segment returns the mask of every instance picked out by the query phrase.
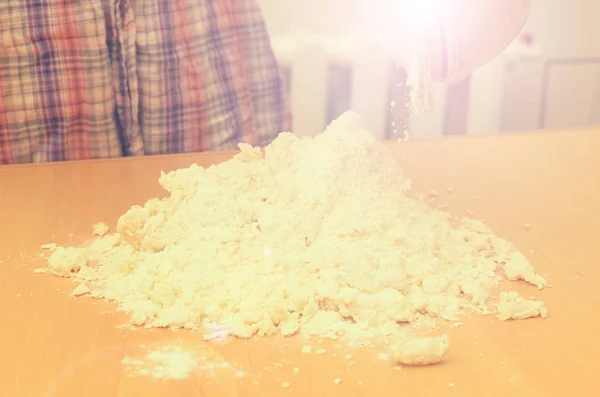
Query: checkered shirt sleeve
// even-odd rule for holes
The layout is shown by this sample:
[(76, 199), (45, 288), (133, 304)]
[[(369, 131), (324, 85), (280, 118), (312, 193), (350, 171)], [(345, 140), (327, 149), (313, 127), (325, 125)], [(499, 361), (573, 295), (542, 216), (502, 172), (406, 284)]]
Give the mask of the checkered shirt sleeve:
[(0, 2), (0, 164), (87, 159), (135, 155), (234, 149), (239, 141), (266, 146), (279, 132), (289, 130), (291, 119), (285, 89), (259, 8), (252, 0), (5, 0)]

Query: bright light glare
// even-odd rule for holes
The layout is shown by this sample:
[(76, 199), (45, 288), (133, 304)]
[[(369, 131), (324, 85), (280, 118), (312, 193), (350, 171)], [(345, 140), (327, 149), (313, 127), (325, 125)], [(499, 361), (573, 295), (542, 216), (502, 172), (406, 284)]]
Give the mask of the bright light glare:
[(448, 6), (449, 0), (364, 0), (362, 7), (365, 16), (369, 26), (368, 29), (370, 34), (381, 37), (384, 36), (395, 36), (403, 34), (416, 34), (420, 32), (430, 32), (444, 15), (448, 13)]
[(416, 29), (432, 27), (430, 26), (437, 24), (441, 16), (445, 13), (448, 0), (419, 0), (405, 1), (407, 0), (400, 1), (396, 0), (395, 2), (403, 3), (402, 11), (406, 14), (406, 20)]

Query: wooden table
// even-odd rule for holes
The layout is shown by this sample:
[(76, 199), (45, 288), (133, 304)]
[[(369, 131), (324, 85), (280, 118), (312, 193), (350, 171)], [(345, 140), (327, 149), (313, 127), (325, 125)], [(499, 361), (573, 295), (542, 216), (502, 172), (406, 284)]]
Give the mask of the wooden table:
[[(465, 319), (462, 327), (448, 329), (452, 342), (451, 355), (447, 363), (434, 367), (392, 369), (388, 363), (376, 359), (373, 351), (354, 351), (353, 365), (340, 354), (311, 355), (300, 354), (302, 342), (295, 339), (284, 340), (229, 341), (216, 345), (204, 343), (200, 335), (189, 332), (116, 328), (128, 320), (124, 314), (112, 312), (113, 304), (68, 296), (73, 287), (71, 281), (31, 272), (44, 262), (38, 255), (44, 242), (79, 243), (91, 237), (91, 224), (101, 220), (114, 227), (117, 218), (131, 206), (163, 194), (156, 180), (160, 172), (188, 166), (193, 162), (206, 165), (228, 159), (232, 153), (202, 154), (49, 164), (0, 167), (0, 396), (21, 397), (54, 396), (84, 397), (133, 396), (419, 396), (599, 396), (600, 315), (600, 131), (561, 131), (543, 133), (416, 142), (404, 145), (390, 144), (418, 191), (425, 192), (434, 187), (443, 194), (437, 201), (461, 216), (468, 210), (487, 221), (501, 235), (515, 242), (532, 260), (535, 266), (554, 287), (541, 291), (516, 284), (517, 290), (544, 300), (550, 312), (549, 319), (501, 323), (491, 317)], [(241, 367), (249, 376), (241, 378), (226, 370), (217, 377), (201, 376), (182, 381), (160, 381), (124, 375), (121, 360), (144, 344), (157, 345), (174, 342), (197, 345)], [(341, 385), (334, 384), (334, 378), (342, 378)], [(455, 192), (445, 193), (450, 186)]]

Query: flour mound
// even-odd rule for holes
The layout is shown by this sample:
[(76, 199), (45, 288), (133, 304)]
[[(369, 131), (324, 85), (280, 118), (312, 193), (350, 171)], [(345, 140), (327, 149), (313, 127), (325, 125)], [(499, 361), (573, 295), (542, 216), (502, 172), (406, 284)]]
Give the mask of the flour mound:
[(206, 330), (220, 327), (236, 337), (300, 334), (366, 344), (389, 341), (402, 335), (403, 325), (421, 326), (439, 318), (455, 322), (465, 308), (488, 314), (491, 294), (506, 267), (512, 279), (524, 279), (542, 287), (545, 282), (513, 245), (497, 237), (482, 223), (465, 218), (458, 227), (451, 226), (449, 214), (431, 209), (426, 203), (407, 197), (410, 184), (385, 146), (361, 127), (359, 117), (351, 112), (342, 115), (317, 137), (301, 139), (289, 133), (283, 133), (263, 151), (242, 143), (240, 153), (225, 163), (207, 168), (196, 166), (160, 175), (159, 183), (171, 194), (165, 199), (153, 199), (141, 206), (134, 206), (119, 219), (115, 233), (99, 237), (88, 248), (60, 248), (48, 262), (54, 274), (70, 276), (91, 290), (90, 296), (118, 302), (120, 309), (131, 313), (131, 323), (138, 325)]

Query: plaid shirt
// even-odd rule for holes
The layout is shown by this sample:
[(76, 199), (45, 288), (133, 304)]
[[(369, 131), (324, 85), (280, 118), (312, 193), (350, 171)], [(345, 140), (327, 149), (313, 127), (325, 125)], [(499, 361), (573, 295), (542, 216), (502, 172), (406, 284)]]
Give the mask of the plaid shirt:
[(267, 32), (255, 0), (0, 0), (0, 164), (86, 159), (134, 155), (234, 149), (239, 141), (261, 146), (267, 144), (280, 132), (290, 130), (290, 117), (284, 85), (271, 49)]

